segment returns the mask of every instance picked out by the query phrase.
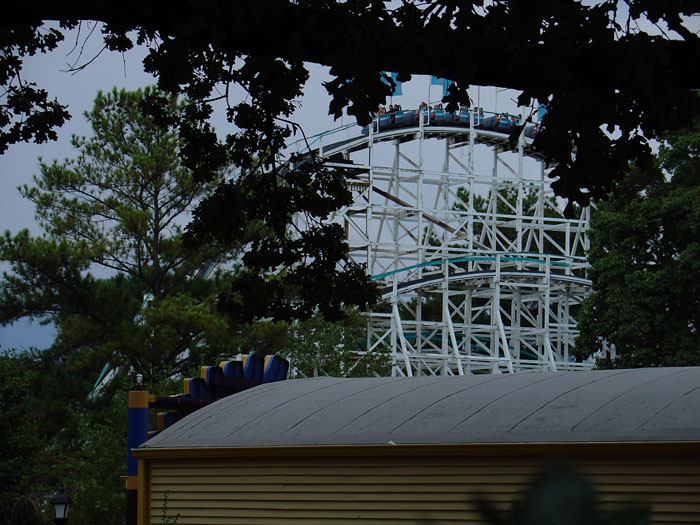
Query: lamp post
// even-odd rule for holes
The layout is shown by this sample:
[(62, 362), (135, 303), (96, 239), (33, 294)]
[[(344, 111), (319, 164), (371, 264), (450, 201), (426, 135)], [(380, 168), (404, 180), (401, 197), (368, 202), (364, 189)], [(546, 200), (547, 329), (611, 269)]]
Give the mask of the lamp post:
[(67, 519), (68, 509), (71, 502), (71, 498), (64, 494), (65, 490), (62, 484), (58, 492), (51, 496), (48, 501), (52, 506), (54, 523), (58, 525), (67, 523)]

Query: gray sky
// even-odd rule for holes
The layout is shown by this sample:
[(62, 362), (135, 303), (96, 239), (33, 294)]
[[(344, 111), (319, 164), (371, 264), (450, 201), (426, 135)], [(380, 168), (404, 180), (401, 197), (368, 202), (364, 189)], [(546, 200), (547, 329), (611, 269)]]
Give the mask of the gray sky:
[[(42, 157), (45, 162), (75, 156), (70, 140), (72, 134), (85, 135), (91, 132), (83, 116), (83, 112), (90, 109), (98, 90), (107, 91), (114, 87), (132, 89), (155, 83), (153, 77), (143, 72), (141, 62), (146, 53), (145, 49), (135, 49), (123, 55), (104, 52), (84, 70), (74, 74), (66, 72), (69, 65), (82, 64), (94, 57), (101, 47), (102, 41), (99, 28), (85, 44), (84, 37), (87, 32), (83, 27), (81, 39), (76, 46), (77, 31), (69, 32), (59, 49), (48, 55), (40, 55), (26, 59), (22, 76), (48, 90), (51, 96), (68, 105), (72, 118), (64, 127), (58, 130), (59, 137), (57, 141), (39, 145), (31, 143), (15, 144), (0, 159), (0, 231), (10, 230), (13, 234), (26, 227), (36, 236), (41, 233), (34, 220), (34, 207), (21, 197), (17, 189), (21, 184), (32, 184), (32, 176), (38, 172), (38, 158)], [(347, 117), (335, 122), (328, 115), (329, 97), (321, 82), (330, 78), (326, 68), (309, 64), (311, 76), (294, 119), (302, 125), (307, 136), (351, 122)], [(9, 327), (0, 327), (0, 349), (37, 347), (44, 348), (50, 345), (55, 335), (54, 327), (21, 321)], [(488, 110), (495, 110), (516, 112), (515, 92), (497, 90), (493, 88), (473, 88), (470, 93), (474, 101)], [(428, 98), (429, 81), (426, 76), (417, 76), (409, 83), (403, 85), (404, 96), (394, 98), (394, 103), (400, 103), (405, 109), (414, 108)], [(228, 126), (221, 111), (214, 115), (214, 124), (222, 131)], [(432, 102), (439, 100), (441, 95), (439, 86), (431, 86), (430, 93)], [(0, 270), (7, 271), (7, 265), (0, 265)], [(77, 56), (82, 47), (82, 57)]]
[[(79, 48), (70, 54), (75, 42), (76, 33), (67, 37), (57, 51), (47, 55), (37, 55), (26, 60), (23, 71), (23, 77), (47, 89), (51, 97), (57, 97), (64, 104), (68, 104), (72, 119), (63, 127), (58, 130), (59, 137), (57, 141), (43, 144), (23, 143), (13, 145), (0, 159), (0, 231), (10, 230), (13, 234), (26, 227), (35, 235), (41, 233), (34, 221), (34, 210), (32, 205), (21, 197), (16, 187), (32, 183), (32, 176), (38, 172), (38, 156), (49, 162), (54, 159), (62, 159), (73, 155), (70, 139), (72, 134), (84, 135), (89, 132), (89, 128), (81, 113), (90, 108), (98, 90), (110, 90), (115, 86), (133, 89), (153, 82), (152, 77), (142, 72), (141, 59), (144, 55), (142, 50), (125, 54), (125, 63), (119, 54), (105, 52), (85, 70), (73, 75), (63, 71), (78, 58)], [(35, 347), (44, 348), (52, 342), (55, 332), (52, 327), (41, 326), (37, 323), (19, 322), (10, 327), (0, 327), (0, 349)], [(101, 36), (97, 30), (83, 51), (82, 63), (92, 57), (99, 49)], [(0, 267), (4, 271), (9, 268), (5, 265)]]

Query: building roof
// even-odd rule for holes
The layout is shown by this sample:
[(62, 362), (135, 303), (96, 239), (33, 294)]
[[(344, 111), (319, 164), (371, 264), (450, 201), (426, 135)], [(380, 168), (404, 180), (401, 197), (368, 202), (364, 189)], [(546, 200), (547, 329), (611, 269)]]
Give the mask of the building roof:
[(220, 400), (188, 416), (144, 443), (143, 448), (335, 445), (424, 444), (574, 442), (700, 441), (700, 367), (589, 371), (404, 378), (397, 377), (352, 379), (323, 377), (266, 384)]

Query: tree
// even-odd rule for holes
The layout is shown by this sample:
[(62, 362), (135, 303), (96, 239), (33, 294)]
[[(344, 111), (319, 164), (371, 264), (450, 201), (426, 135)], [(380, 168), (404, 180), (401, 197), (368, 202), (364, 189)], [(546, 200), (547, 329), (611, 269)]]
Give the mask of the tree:
[[(177, 128), (183, 142), (180, 157), (199, 182), (212, 181), (226, 165), (240, 166), (242, 175), (199, 204), (188, 242), (237, 244), (240, 225), (254, 218), (266, 224), (275, 237), (251, 243), (246, 265), (254, 270), (232, 288), (228, 305), (231, 315), (308, 316), (318, 308), (329, 317), (339, 316), (345, 305), (366, 306), (377, 299), (376, 289), (361, 269), (348, 260), (342, 229), (321, 221), (349, 201), (343, 175), (305, 157), (283, 162), (283, 145), (298, 126), (289, 120), (308, 75), (304, 60), (329, 66), (333, 79), (325, 85), (332, 98), (329, 110), (337, 119), (345, 108), (363, 125), (393, 89), (384, 71), (396, 71), (401, 82), (416, 74), (431, 74), (454, 80), (446, 101), (450, 110), (468, 101), (469, 84), (503, 86), (521, 90), (520, 103), (547, 102), (548, 112), (535, 143), (543, 155), (556, 165), (551, 174), (555, 192), (581, 204), (604, 195), (633, 159), (641, 165), (651, 162), (648, 140), (658, 137), (662, 130), (687, 124), (700, 107), (694, 92), (700, 74), (687, 67), (687, 56), (697, 56), (700, 38), (684, 24), (684, 17), (698, 12), (696, 0), (660, 3), (652, 0), (606, 0), (591, 6), (575, 0), (526, 4), (512, 0), (487, 2), (405, 1), (398, 7), (374, 0), (287, 1), (167, 3), (153, 0), (122, 3), (36, 0), (16, 6), (0, 24), (0, 81), (6, 89), (0, 112), (0, 152), (15, 141), (48, 141), (68, 116), (66, 108), (20, 74), (24, 57), (53, 50), (65, 32), (86, 20), (101, 22), (105, 49), (122, 53), (136, 45), (150, 46), (143, 68), (157, 77), (160, 92), (143, 101), (150, 115)], [(220, 140), (208, 121), (216, 101), (221, 101), (234, 128)], [(316, 226), (291, 237), (287, 234), (295, 213), (305, 213)], [(167, 97), (182, 94), (190, 101), (182, 111), (175, 111)], [(229, 100), (230, 86), (237, 83), (248, 95), (243, 102)], [(655, 37), (639, 29), (641, 22), (667, 28), (667, 32)], [(259, 275), (281, 266), (293, 269), (273, 281)], [(45, 28), (40, 20), (58, 20), (61, 26)], [(300, 300), (288, 302), (289, 290)]]
[(580, 318), (581, 334), (577, 341), (576, 352), (583, 358), (600, 348), (600, 336), (616, 346), (617, 360), (602, 365), (620, 367), (700, 365), (700, 209), (700, 126), (696, 125), (692, 130), (670, 134), (660, 150), (656, 165), (653, 170), (632, 169), (614, 194), (608, 199), (599, 203), (592, 221), (590, 258), (594, 291), (585, 302)]
[[(115, 382), (111, 393), (95, 405), (83, 401), (105, 360), (131, 367), (150, 383), (176, 372), (186, 372), (219, 356), (252, 349), (235, 347), (241, 327), (273, 312), (294, 327), (300, 326), (296, 318), (323, 312), (331, 316), (343, 306), (343, 296), (332, 287), (339, 283), (315, 282), (308, 271), (334, 273), (336, 262), (313, 248), (322, 225), (302, 237), (289, 229), (289, 216), (277, 221), (268, 213), (280, 198), (295, 199), (285, 191), (286, 180), (275, 180), (271, 189), (255, 187), (270, 182), (250, 173), (225, 170), (206, 181), (196, 181), (195, 172), (181, 164), (179, 153), (184, 144), (172, 128), (146, 114), (141, 103), (158, 92), (150, 88), (135, 92), (115, 91), (97, 96), (93, 110), (85, 115), (94, 130), (91, 137), (72, 137), (77, 156), (62, 162), (42, 163), (33, 184), (20, 188), (23, 195), (34, 203), (43, 235), (33, 238), (28, 231), (0, 236), (0, 257), (12, 266), (0, 281), (0, 323), (8, 323), (27, 316), (56, 324), (58, 335), (50, 350), (26, 353), (13, 369), (22, 372), (20, 379), (5, 382), (17, 405), (7, 412), (29, 411), (28, 391), (37, 397), (38, 417), (31, 428), (41, 439), (35, 448), (33, 439), (10, 441), (7, 476), (14, 477), (27, 455), (21, 448), (49, 451), (46, 463), (51, 482), (61, 479), (74, 490), (74, 520), (79, 523), (116, 523), (123, 515), (123, 486), (114, 473), (124, 469), (126, 418), (123, 386)], [(239, 220), (219, 233), (229, 241), (224, 246), (207, 232), (194, 242), (188, 239), (182, 227), (201, 198), (216, 199), (233, 188), (241, 205), (228, 211)], [(300, 167), (287, 177), (308, 191), (317, 211), (327, 214), (336, 201), (325, 199), (327, 186), (343, 183), (337, 172), (320, 166), (315, 158), (299, 158)], [(322, 349), (332, 354), (349, 338), (342, 327), (315, 320)], [(286, 262), (267, 256), (271, 246), (282, 244), (293, 249)], [(311, 289), (324, 289), (333, 297), (319, 307), (306, 297)], [(161, 109), (175, 116), (188, 107), (173, 95)], [(45, 489), (43, 480), (32, 479), (27, 486), (34, 490)], [(310, 260), (297, 265), (294, 249)], [(291, 328), (293, 342), (298, 340), (296, 328)], [(356, 289), (347, 296), (363, 297)], [(348, 200), (349, 191), (335, 198)], [(255, 294), (262, 290), (270, 292), (261, 298)], [(333, 247), (343, 252), (342, 242)]]
[(294, 341), (293, 345), (286, 353), (298, 376), (303, 377), (331, 376), (336, 377), (371, 377), (379, 375), (389, 375), (391, 370), (391, 361), (389, 353), (382, 350), (366, 351), (366, 338), (367, 334), (366, 319), (358, 312), (352, 312), (342, 324), (324, 321), (322, 317), (316, 316), (296, 324)]
[[(71, 402), (66, 416), (77, 424), (75, 436), (71, 443), (64, 440), (50, 440), (51, 436), (45, 436), (51, 446), (52, 458), (48, 471), (53, 480), (62, 482), (70, 491), (72, 499), (70, 514), (70, 524), (89, 525), (95, 524), (112, 525), (123, 525), (126, 508), (124, 482), (119, 476), (126, 473), (126, 459), (128, 424), (128, 391), (132, 385), (127, 380), (121, 380), (109, 403), (98, 404), (92, 403), (87, 404), (78, 399)], [(148, 384), (149, 390), (159, 395), (175, 394), (182, 391), (182, 380), (163, 379)], [(155, 414), (151, 414), (150, 428), (155, 428)]]
[(27, 488), (27, 480), (33, 475), (37, 465), (35, 458), (39, 451), (39, 442), (36, 435), (37, 426), (35, 398), (23, 369), (22, 362), (12, 354), (2, 353), (0, 357), (0, 409), (9, 422), (13, 422), (8, 427), (3, 438), (3, 446), (0, 452), (0, 494), (9, 491), (21, 491)]
[(9, 525), (17, 525), (41, 522), (40, 504), (35, 491), (35, 482), (43, 467), (42, 462), (45, 458), (42, 448), (42, 441), (38, 435), (39, 404), (32, 390), (32, 386), (26, 372), (23, 360), (11, 353), (2, 352), (0, 356), (0, 410), (8, 423), (3, 434), (3, 445), (0, 449), (0, 521)]
[[(127, 394), (130, 384), (125, 378), (116, 382), (113, 395), (97, 403), (85, 401), (85, 382), (88, 388), (92, 384), (73, 372), (75, 355), (58, 362), (45, 352), (29, 352), (0, 354), (0, 407), (11, 422), (4, 434), (4, 445), (0, 450), (0, 521), (9, 525), (49, 523), (46, 500), (63, 483), (72, 499), (70, 523), (89, 525), (95, 523), (116, 525), (122, 523), (125, 510), (124, 485), (119, 475), (126, 472), (127, 422)], [(181, 382), (166, 378), (149, 384), (148, 388), (162, 396), (181, 392)]]
[[(613, 180), (620, 178), (630, 160), (651, 161), (648, 142), (670, 126), (681, 127), (697, 112), (699, 102), (691, 91), (698, 86), (698, 74), (687, 68), (687, 57), (697, 55), (700, 40), (683, 19), (698, 12), (698, 1), (606, 0), (588, 6), (576, 0), (562, 0), (528, 5), (512, 0), (478, 1), (461, 3), (442, 0), (402, 2), (399, 6), (371, 0), (309, 2), (266, 0), (240, 5), (209, 2), (167, 4), (154, 0), (121, 4), (35, 1), (22, 4), (5, 16), (0, 44), (4, 51), (0, 70), (8, 101), (2, 112), (2, 147), (20, 140), (49, 140), (67, 116), (65, 109), (41, 88), (24, 82), (20, 74), (23, 56), (54, 49), (65, 28), (74, 28), (80, 20), (102, 21), (105, 48), (117, 52), (130, 49), (136, 43), (152, 46), (143, 66), (159, 78), (158, 86), (167, 93), (185, 93), (192, 103), (178, 122), (184, 140), (186, 164), (205, 178), (231, 156), (236, 164), (246, 167), (241, 161), (266, 152), (271, 158), (266, 168), (278, 172), (272, 159), (289, 133), (288, 116), (308, 74), (301, 63), (308, 61), (329, 66), (334, 77), (326, 86), (333, 98), (329, 110), (338, 117), (344, 107), (363, 124), (393, 88), (382, 81), (382, 71), (397, 71), (402, 82), (414, 74), (432, 74), (455, 81), (446, 100), (452, 105), (468, 102), (466, 90), (470, 84), (503, 86), (522, 90), (521, 103), (526, 105), (534, 99), (547, 103), (548, 111), (536, 144), (557, 166), (553, 175), (558, 193), (584, 204), (605, 194)], [(207, 121), (215, 87), (237, 82), (250, 93), (250, 100), (230, 107), (227, 116), (241, 129), (219, 144)], [(41, 28), (40, 20), (59, 20), (63, 26), (49, 30)], [(658, 26), (660, 35), (654, 37), (639, 28)], [(605, 134), (603, 126), (620, 134)]]
[[(174, 365), (177, 356), (188, 350), (193, 361), (198, 365), (203, 353), (214, 352), (224, 344), (230, 323), (216, 309), (216, 295), (224, 278), (203, 279), (201, 269), (227, 258), (232, 252), (211, 246), (193, 250), (184, 247), (182, 225), (197, 202), (213, 192), (225, 173), (208, 183), (196, 183), (191, 171), (180, 164), (178, 154), (180, 142), (173, 130), (159, 126), (139, 109), (139, 102), (153, 90), (130, 92), (114, 90), (111, 94), (98, 93), (93, 110), (86, 115), (94, 134), (91, 138), (73, 137), (72, 143), (78, 152), (76, 159), (40, 165), (40, 174), (34, 178), (34, 186), (25, 185), (20, 192), (35, 204), (37, 219), (45, 234), (34, 238), (25, 230), (14, 236), (7, 232), (0, 240), (0, 259), (10, 262), (13, 273), (5, 273), (0, 284), (0, 323), (7, 324), (26, 316), (57, 324), (57, 338), (50, 352), (56, 360), (78, 351), (80, 358), (69, 362), (82, 377), (113, 358), (150, 378), (160, 367)], [(173, 97), (169, 102), (175, 109), (178, 105)]]
[[(94, 109), (86, 115), (95, 133), (91, 138), (73, 137), (73, 145), (79, 153), (76, 159), (42, 164), (34, 186), (24, 186), (21, 192), (34, 203), (44, 236), (34, 238), (26, 231), (0, 238), (0, 258), (12, 264), (13, 273), (4, 275), (0, 285), (0, 323), (8, 323), (26, 316), (57, 324), (58, 337), (51, 351), (55, 359), (78, 351), (82, 357), (65, 362), (82, 377), (114, 356), (148, 378), (164, 367), (198, 365), (222, 353), (231, 353), (232, 340), (240, 325), (271, 317), (281, 322), (307, 318), (318, 312), (329, 318), (344, 317), (342, 306), (349, 296), (365, 307), (375, 288), (342, 290), (367, 279), (358, 266), (350, 266), (344, 277), (333, 279), (337, 261), (345, 256), (340, 236), (330, 257), (324, 233), (338, 228), (318, 224), (301, 236), (289, 229), (290, 216), (276, 217), (269, 215), (285, 201), (288, 213), (303, 211), (281, 179), (267, 188), (268, 180), (254, 175), (222, 173), (209, 182), (196, 182), (193, 171), (181, 165), (178, 153), (182, 144), (172, 128), (164, 127), (142, 111), (140, 103), (155, 93), (154, 89), (135, 92), (116, 91), (98, 95)], [(303, 199), (325, 217), (339, 201), (349, 202), (347, 189), (334, 199), (327, 196), (329, 186), (343, 184), (338, 172), (319, 166), (316, 158), (299, 158), (300, 167), (288, 176), (309, 193)], [(198, 236), (197, 242), (189, 242), (181, 227), (201, 198), (225, 201), (229, 192), (234, 192), (238, 203), (227, 212), (238, 220), (215, 232), (198, 232), (195, 225), (189, 237)], [(187, 105), (169, 99), (169, 108), (176, 114)], [(227, 261), (228, 271), (215, 272), (210, 269)], [(101, 278), (95, 277), (95, 267), (112, 273)], [(188, 351), (190, 359), (175, 359)], [(281, 261), (277, 253), (288, 253)]]
[(313, 377), (322, 376), (345, 377), (370, 377), (389, 374), (391, 366), (390, 356), (384, 348), (367, 351), (366, 338), (367, 320), (356, 308), (345, 312), (343, 320), (339, 322), (327, 322), (320, 313), (303, 320), (283, 321), (263, 320), (241, 326), (232, 342), (233, 347), (242, 353), (277, 354), (286, 357), (291, 363), (293, 377)]
[[(252, 3), (225, 4), (210, 2), (164, 4), (153, 0), (115, 4), (39, 0), (19, 5), (3, 18), (0, 35), (0, 79), (6, 88), (0, 114), (0, 148), (21, 140), (48, 141), (68, 115), (64, 107), (39, 86), (28, 84), (20, 72), (25, 56), (54, 49), (66, 30), (85, 20), (101, 21), (105, 49), (120, 52), (139, 44), (151, 46), (143, 68), (157, 76), (162, 96), (152, 96), (144, 103), (151, 115), (178, 128), (183, 144), (181, 155), (185, 166), (193, 170), (198, 181), (210, 181), (230, 162), (242, 168), (242, 177), (199, 205), (192, 228), (191, 243), (234, 243), (241, 215), (228, 213), (242, 205), (251, 208), (275, 233), (276, 240), (252, 243), (250, 262), (257, 273), (280, 265), (297, 268), (276, 280), (252, 277), (239, 283), (244, 293), (231, 289), (231, 314), (247, 313), (240, 301), (254, 299), (256, 314), (308, 315), (318, 307), (331, 316), (340, 314), (343, 304), (369, 304), (377, 297), (373, 287), (360, 269), (348, 262), (341, 229), (322, 224), (288, 239), (292, 214), (303, 211), (319, 222), (349, 199), (342, 175), (326, 172), (306, 158), (289, 164), (282, 163), (282, 147), (296, 125), (289, 120), (307, 75), (304, 60), (330, 66), (333, 78), (326, 86), (333, 99), (329, 109), (337, 118), (344, 108), (362, 124), (393, 89), (382, 71), (398, 71), (398, 80), (405, 81), (413, 74), (432, 74), (455, 81), (446, 100), (449, 110), (467, 101), (469, 84), (504, 86), (521, 90), (520, 103), (547, 102), (548, 111), (535, 145), (554, 165), (554, 191), (581, 204), (605, 195), (613, 182), (622, 176), (631, 159), (646, 167), (652, 162), (648, 142), (669, 128), (682, 129), (698, 112), (700, 101), (695, 95), (700, 73), (687, 66), (687, 56), (697, 56), (700, 40), (683, 19), (698, 12), (697, 1), (607, 0), (589, 6), (575, 0), (526, 4), (512, 0), (460, 3), (444, 1), (406, 2), (397, 7), (374, 0), (308, 2), (262, 0)], [(222, 100), (234, 129), (220, 141), (208, 122), (215, 100)], [(172, 110), (166, 95), (185, 94), (190, 102), (181, 113)], [(230, 84), (239, 84), (249, 96), (238, 104), (228, 98)], [(292, 288), (302, 300), (292, 303), (282, 300)], [(654, 37), (639, 27), (657, 25), (662, 33)], [(61, 27), (43, 28), (40, 20), (59, 20)]]

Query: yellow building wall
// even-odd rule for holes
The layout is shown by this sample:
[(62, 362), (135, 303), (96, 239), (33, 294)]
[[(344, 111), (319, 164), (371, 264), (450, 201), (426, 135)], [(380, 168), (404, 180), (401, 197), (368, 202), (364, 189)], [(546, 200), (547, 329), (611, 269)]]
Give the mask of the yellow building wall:
[(252, 457), (226, 457), (225, 452), (215, 457), (154, 457), (142, 459), (142, 479), (148, 494), (142, 498), (141, 524), (176, 523), (180, 525), (235, 524), (298, 524), (393, 523), (411, 524), (432, 523), (486, 523), (479, 511), (478, 500), (485, 500), (504, 513), (517, 501), (544, 463), (563, 460), (594, 484), (601, 510), (618, 510), (634, 504), (652, 505), (654, 523), (700, 523), (700, 454), (646, 452), (634, 453), (565, 453), (566, 457), (550, 454), (509, 453), (509, 445), (503, 445), (498, 454), (492, 450), (485, 455), (450, 453), (429, 454), (385, 455), (376, 452), (366, 455), (292, 455)]

